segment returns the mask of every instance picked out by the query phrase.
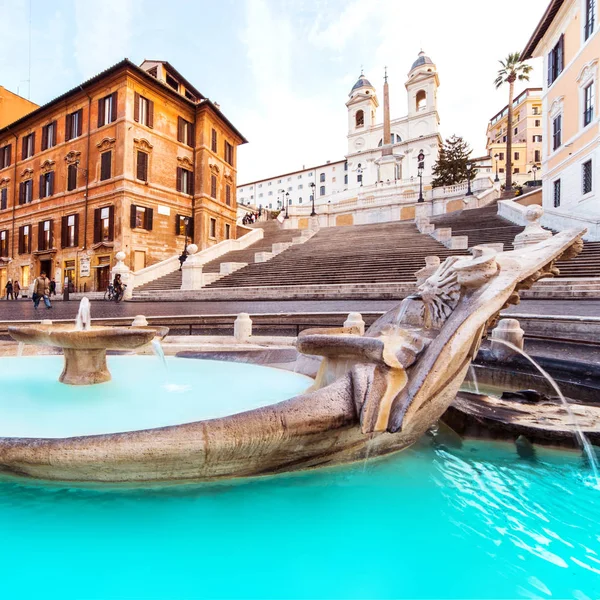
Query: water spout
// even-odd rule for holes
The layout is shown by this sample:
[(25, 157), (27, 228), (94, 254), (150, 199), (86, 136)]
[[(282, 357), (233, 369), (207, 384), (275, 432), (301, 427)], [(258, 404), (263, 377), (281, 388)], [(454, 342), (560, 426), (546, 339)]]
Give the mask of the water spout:
[(577, 438), (588, 460), (594, 476), (596, 486), (600, 488), (600, 481), (598, 475), (598, 461), (594, 450), (591, 444), (583, 432), (568, 402), (555, 381), (530, 355), (513, 344), (504, 340), (496, 339), (494, 341), (505, 345), (528, 360), (548, 381), (560, 399), (568, 415)]
[(23, 342), (19, 342), (17, 348), (17, 357), (21, 357), (23, 354), (25, 344)]
[(87, 297), (83, 297), (81, 301), (76, 319), (75, 326), (75, 331), (88, 331), (91, 327), (91, 321), (90, 302)]
[(474, 365), (472, 363), (469, 367), (469, 372), (471, 376), (471, 382), (472, 382), (475, 393), (479, 395), (480, 394), (480, 390), (478, 385), (478, 381)]

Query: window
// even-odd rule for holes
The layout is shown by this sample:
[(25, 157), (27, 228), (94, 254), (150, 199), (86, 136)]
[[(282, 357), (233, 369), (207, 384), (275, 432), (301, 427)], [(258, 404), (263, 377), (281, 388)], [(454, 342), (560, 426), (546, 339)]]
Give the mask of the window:
[(53, 121), (53, 122), (47, 125), (42, 127), (42, 140), (41, 149), (42, 151), (46, 150), (55, 146), (57, 142), (56, 138), (57, 128), (57, 121)]
[(0, 232), (0, 256), (4, 257), (8, 257), (8, 244), (9, 234), (8, 230), (4, 230)]
[(542, 135), (534, 135), (532, 139), (533, 142), (542, 142)]
[(540, 127), (541, 125), (541, 120), (537, 119), (534, 122), (534, 126), (536, 127)]
[(562, 142), (562, 115), (558, 115), (553, 121), (553, 150), (557, 149), (561, 146)]
[(344, 184), (348, 184), (348, 175), (346, 175), (348, 174), (344, 175)]
[(302, 204), (302, 197), (299, 197), (298, 199), (298, 203), (301, 204)]
[(593, 104), (594, 98), (594, 84), (593, 82), (585, 87), (584, 92), (584, 106), (583, 121), (584, 127), (590, 124), (593, 120), (594, 108)]
[(31, 203), (33, 199), (33, 180), (29, 179), (20, 183), (19, 196), (19, 205)]
[(503, 142), (506, 142), (507, 140), (507, 136), (503, 136)]
[(321, 173), (319, 177), (319, 181), (321, 182), (325, 182), (325, 173)]
[(143, 181), (148, 182), (148, 154), (139, 150), (137, 153), (137, 166), (136, 175), (137, 179)]
[(113, 122), (116, 121), (117, 115), (117, 98), (118, 100), (117, 91), (107, 96), (98, 100), (98, 122), (97, 120), (98, 128)]
[(273, 194), (272, 190), (271, 192), (270, 190), (268, 193), (268, 196), (272, 196)]
[(226, 194), (226, 205), (231, 206), (231, 187), (228, 183), (225, 188)]
[(561, 196), (561, 180), (559, 179), (553, 182), (553, 203), (554, 207), (558, 207), (560, 206)]
[(191, 195), (193, 194), (193, 172), (184, 168), (178, 167), (177, 170), (177, 180), (176, 187), (177, 191)]
[(278, 179), (277, 183), (279, 184), (283, 181), (281, 179)]
[(355, 115), (355, 124), (356, 128), (364, 126), (364, 111), (362, 110), (358, 110)]
[(78, 110), (72, 113), (66, 115), (65, 128), (65, 141), (70, 141), (68, 140), (74, 139), (82, 135), (83, 108)]
[(225, 224), (225, 239), (230, 239), (231, 235), (231, 225), (229, 224)]
[[(215, 175), (211, 175), (211, 197), (216, 198), (217, 198), (217, 178)], [(253, 198), (253, 195), (250, 197)]]
[(289, 186), (287, 190), (288, 192), (293, 190), (293, 187), (291, 186)]
[(25, 225), (20, 227), (19, 228), (18, 253), (21, 254), (26, 254), (31, 253), (31, 225)]
[(194, 145), (194, 124), (186, 120), (181, 117), (178, 117), (178, 141), (183, 143), (191, 147), (195, 146)]
[(134, 96), (134, 121), (138, 122), (151, 128), (153, 128), (154, 107), (154, 103), (150, 100), (142, 96), (136, 92)]
[(585, 0), (586, 7), (585, 14), (584, 35), (586, 41), (591, 35), (594, 29), (595, 17), (595, 0)]
[(514, 152), (514, 160), (519, 160), (520, 157), (520, 153), (518, 152)]
[(75, 214), (73, 215), (63, 216), (61, 223), (61, 244), (62, 248), (70, 248), (78, 246), (79, 214)]
[(357, 183), (362, 183), (363, 179), (363, 177), (362, 173), (359, 173), (357, 176)]
[(301, 184), (300, 183), (297, 187), (298, 190), (303, 189), (303, 185)]
[(106, 151), (101, 154), (101, 159), (100, 180), (103, 181), (112, 178), (112, 151)]
[(9, 188), (5, 187), (0, 190), (0, 210), (6, 210), (7, 206), (8, 189)]
[(564, 68), (564, 35), (561, 35), (558, 42), (550, 52), (547, 57), (548, 65), (548, 87), (550, 87), (562, 72)]
[[(176, 235), (182, 236), (186, 236), (191, 238), (193, 233), (193, 218), (183, 215), (177, 214), (175, 223), (176, 227)], [(186, 230), (186, 218), (188, 222), (187, 225), (187, 233)]]
[(326, 190), (325, 186), (320, 186), (320, 194), (321, 196), (325, 195), (325, 188)]
[(40, 199), (54, 195), (54, 172), (48, 172), (40, 175), (39, 190)]
[(94, 243), (113, 241), (114, 235), (114, 207), (111, 206), (104, 207), (95, 209), (94, 214)]
[(296, 177), (299, 179), (303, 178), (302, 177), (302, 174), (300, 174)]
[(0, 169), (2, 169), (10, 166), (11, 162), (11, 145), (6, 145), (0, 149)]
[(500, 152), (499, 155), (499, 159), (500, 161), (504, 161), (505, 157), (504, 152)]
[(288, 176), (287, 181), (291, 181), (292, 179), (293, 178), (289, 177)]
[(43, 251), (50, 250), (53, 245), (53, 220), (46, 220), (38, 223), (38, 251)]
[(541, 162), (541, 151), (539, 150), (535, 150), (534, 153), (534, 162), (537, 163)]
[(514, 135), (518, 135), (518, 127), (515, 127), (514, 130)]
[(166, 83), (175, 90), (179, 92), (179, 84), (177, 80), (172, 76), (168, 73), (166, 73)]
[(130, 225), (131, 229), (143, 229), (151, 231), (153, 227), (153, 209), (132, 204), (130, 210)]
[(77, 164), (69, 164), (67, 171), (67, 191), (71, 191), (77, 188)]
[(584, 195), (590, 193), (592, 190), (592, 160), (589, 160), (582, 164), (582, 190)]
[(541, 114), (541, 110), (539, 106), (534, 106), (532, 110), (532, 114), (534, 115), (538, 115)]
[(499, 173), (504, 173), (505, 171), (505, 169), (504, 168), (500, 168), (499, 171)]
[(216, 238), (216, 219), (214, 218), (210, 218), (209, 225), (209, 237), (214, 238)]
[(22, 161), (34, 155), (35, 149), (35, 132), (34, 132), (27, 135), (22, 138)]
[(218, 149), (218, 143), (217, 132), (213, 127), (211, 134), (211, 148), (212, 152), (217, 153)]
[(416, 110), (418, 111), (422, 111), (426, 109), (427, 101), (426, 92), (423, 90), (421, 90), (417, 92), (416, 97)]
[(514, 168), (513, 173), (516, 174), (520, 173), (520, 169), (518, 168)]
[(232, 145), (226, 141), (224, 143), (224, 158), (225, 160), (228, 164), (233, 166), (234, 162), (234, 149), (233, 145)]

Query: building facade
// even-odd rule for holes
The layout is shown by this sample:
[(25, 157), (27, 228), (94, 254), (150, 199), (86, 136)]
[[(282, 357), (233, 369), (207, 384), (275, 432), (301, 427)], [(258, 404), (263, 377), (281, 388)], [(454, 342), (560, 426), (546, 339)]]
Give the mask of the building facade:
[(0, 130), (0, 287), (9, 279), (18, 280), (24, 289), (43, 270), (60, 285), (67, 278), (74, 290), (98, 291), (106, 289), (115, 252), (125, 251), (127, 264), (134, 272), (182, 251), (187, 241), (194, 241), (201, 249), (236, 236), (236, 147), (246, 141), (220, 110), (189, 83), (166, 61), (146, 61), (139, 67), (125, 60)]
[(38, 108), (38, 105), (8, 90), (0, 85), (0, 129)]
[(578, 226), (588, 228), (587, 238), (600, 240), (600, 131), (598, 83), (600, 52), (600, 38), (596, 0), (552, 0), (520, 56), (525, 60), (534, 57), (544, 57), (545, 78), (542, 97), (543, 125), (543, 144), (542, 148), (544, 224), (557, 229)]
[[(409, 186), (414, 184), (418, 176), (418, 156), (421, 151), (424, 155), (423, 181), (427, 187), (431, 180), (432, 168), (438, 157), (438, 150), (442, 140), (439, 131), (439, 115), (437, 109), (437, 90), (440, 85), (436, 67), (432, 60), (421, 52), (410, 68), (405, 85), (407, 96), (408, 114), (402, 118), (389, 119), (390, 143), (384, 144), (384, 118), (380, 123), (377, 118), (379, 102), (375, 88), (362, 73), (350, 91), (346, 104), (348, 128), (348, 151), (343, 159), (260, 180), (242, 184), (238, 188), (239, 202), (269, 209), (284, 207), (287, 199), (288, 205), (305, 205), (311, 202), (311, 193), (315, 190), (315, 205), (333, 204), (346, 200), (362, 187), (382, 183), (405, 183)], [(382, 154), (387, 150), (391, 154), (395, 167), (391, 172), (382, 166)]]
[[(543, 136), (542, 88), (528, 88), (518, 95), (513, 102), (513, 121), (512, 156), (513, 174), (524, 176), (516, 179), (532, 179), (541, 177)], [(508, 104), (489, 121), (486, 134), (487, 138), (486, 149), (495, 167), (497, 162), (500, 179), (504, 180), (506, 149), (508, 110)]]

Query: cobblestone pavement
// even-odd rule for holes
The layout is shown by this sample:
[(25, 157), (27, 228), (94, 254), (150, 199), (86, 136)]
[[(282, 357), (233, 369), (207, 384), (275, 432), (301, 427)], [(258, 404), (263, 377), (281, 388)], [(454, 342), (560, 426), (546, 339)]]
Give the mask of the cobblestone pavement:
[[(119, 304), (102, 301), (92, 301), (92, 317), (101, 318), (134, 316), (140, 314), (151, 316), (230, 314), (245, 312), (252, 314), (265, 313), (350, 312), (384, 311), (398, 304), (397, 300), (383, 300), (379, 301), (367, 300), (293, 300), (291, 301), (212, 301), (190, 302), (123, 302)], [(507, 312), (543, 315), (600, 316), (600, 300), (523, 300), (519, 306), (509, 308)], [(26, 299), (14, 301), (0, 300), (0, 320), (26, 320), (47, 318), (60, 319), (74, 318), (78, 309), (79, 301), (62, 302), (57, 300), (51, 310), (44, 309), (42, 302), (36, 311), (31, 301)]]

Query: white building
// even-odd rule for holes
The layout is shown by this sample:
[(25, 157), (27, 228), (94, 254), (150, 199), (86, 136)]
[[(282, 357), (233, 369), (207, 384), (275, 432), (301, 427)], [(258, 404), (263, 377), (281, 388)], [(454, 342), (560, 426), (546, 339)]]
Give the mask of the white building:
[[(334, 204), (339, 200), (347, 199), (353, 190), (380, 182), (413, 185), (418, 181), (418, 154), (424, 153), (423, 186), (428, 187), (431, 180), (432, 168), (437, 159), (439, 147), (442, 141), (439, 131), (439, 117), (437, 109), (437, 91), (439, 80), (435, 64), (421, 51), (409, 70), (406, 82), (408, 115), (394, 119), (389, 118), (389, 100), (383, 104), (387, 106), (390, 134), (390, 145), (384, 145), (384, 125), (386, 113), (382, 122), (377, 122), (377, 110), (379, 103), (375, 89), (362, 73), (352, 88), (346, 103), (348, 124), (348, 150), (344, 159), (276, 176), (239, 185), (237, 189), (238, 202), (270, 209), (282, 208), (286, 198), (289, 206), (310, 204), (312, 189), (316, 190), (315, 205)], [(387, 95), (387, 75), (383, 93)]]

